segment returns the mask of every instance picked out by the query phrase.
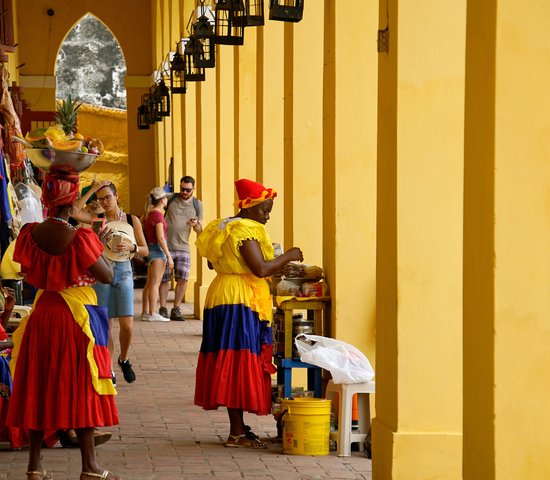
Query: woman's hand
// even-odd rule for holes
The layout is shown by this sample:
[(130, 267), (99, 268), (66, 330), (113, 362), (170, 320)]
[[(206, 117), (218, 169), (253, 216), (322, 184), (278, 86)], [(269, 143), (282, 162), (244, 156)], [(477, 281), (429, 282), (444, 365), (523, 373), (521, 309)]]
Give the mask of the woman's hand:
[(100, 240), (104, 246), (107, 245), (108, 241), (109, 241), (113, 234), (112, 228), (107, 225), (105, 225), (98, 235)]
[(168, 256), (167, 259), (167, 265), (169, 270), (172, 270), (174, 268), (174, 264), (173, 260), (171, 256)]
[(5, 299), (5, 303), (4, 310), (7, 311), (12, 311), (15, 305), (15, 292), (12, 288), (6, 287), (2, 287), (3, 293)]
[(283, 254), (288, 257), (288, 261), (298, 261), (302, 262), (304, 257), (302, 252), (300, 248), (296, 247), (293, 247), (289, 249)]
[(111, 184), (110, 180), (102, 180), (98, 182), (95, 179), (92, 184), (92, 190), (95, 192), (99, 191), (102, 188), (110, 185)]

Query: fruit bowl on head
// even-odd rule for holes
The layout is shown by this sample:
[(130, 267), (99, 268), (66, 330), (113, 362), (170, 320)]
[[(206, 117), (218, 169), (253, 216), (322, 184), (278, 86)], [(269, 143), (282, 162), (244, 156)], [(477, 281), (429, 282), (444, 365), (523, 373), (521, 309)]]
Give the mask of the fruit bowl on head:
[(92, 166), (97, 159), (98, 155), (76, 151), (58, 150), (51, 148), (46, 148), (42, 149), (36, 148), (26, 148), (26, 152), (29, 159), (34, 166), (46, 172), (51, 173), (78, 174), (83, 172)]

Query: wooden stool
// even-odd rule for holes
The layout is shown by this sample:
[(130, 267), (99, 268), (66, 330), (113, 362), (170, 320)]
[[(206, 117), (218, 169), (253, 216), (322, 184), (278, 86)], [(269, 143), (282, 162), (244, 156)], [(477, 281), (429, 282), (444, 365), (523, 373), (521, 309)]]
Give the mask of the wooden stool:
[[(339, 398), (338, 415), (338, 430), (330, 434), (331, 438), (337, 442), (337, 456), (351, 456), (351, 444), (357, 442), (362, 442), (367, 438), (370, 427), (370, 400), (369, 395), (375, 392), (375, 381), (362, 383), (350, 384), (334, 384), (332, 380), (329, 380), (326, 390), (325, 399), (333, 399), (334, 395), (338, 394)], [(359, 431), (352, 431), (352, 403), (354, 394), (357, 394), (359, 419)]]

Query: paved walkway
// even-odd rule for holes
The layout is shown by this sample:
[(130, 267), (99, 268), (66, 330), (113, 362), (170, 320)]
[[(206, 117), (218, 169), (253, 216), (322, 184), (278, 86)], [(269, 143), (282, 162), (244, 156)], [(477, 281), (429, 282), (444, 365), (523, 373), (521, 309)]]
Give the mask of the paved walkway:
[[(114, 438), (97, 448), (100, 464), (128, 480), (231, 479), (252, 478), (256, 480), (371, 479), (371, 461), (361, 453), (355, 451), (352, 457), (338, 458), (333, 451), (327, 456), (300, 456), (283, 454), (281, 443), (276, 441), (276, 427), (272, 416), (258, 417), (248, 414), (244, 418), (257, 434), (269, 441), (269, 448), (265, 450), (233, 449), (224, 447), (221, 442), (227, 438), (229, 424), (225, 410), (207, 412), (193, 405), (196, 360), (201, 338), (201, 321), (192, 319), (182, 322), (148, 323), (140, 322), (138, 315), (134, 324), (134, 335), (131, 357), (138, 380), (132, 384), (125, 383), (120, 370), (117, 371), (118, 387), (117, 403), (120, 415), (120, 426), (111, 429)], [(44, 466), (53, 473), (56, 480), (78, 479), (80, 471), (80, 450), (58, 447), (43, 450)], [(25, 480), (28, 451), (1, 451), (0, 452), (0, 480)], [(136, 290), (136, 314), (141, 312), (141, 290)], [(193, 306), (187, 303), (184, 312), (190, 314)]]

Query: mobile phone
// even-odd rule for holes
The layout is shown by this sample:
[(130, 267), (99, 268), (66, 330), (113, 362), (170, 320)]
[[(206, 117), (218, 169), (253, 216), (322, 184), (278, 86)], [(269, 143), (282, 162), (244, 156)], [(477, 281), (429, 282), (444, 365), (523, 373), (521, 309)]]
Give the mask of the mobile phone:
[(116, 234), (112, 236), (111, 243), (111, 249), (115, 249), (116, 247), (122, 243), (122, 235), (118, 234)]
[(92, 221), (92, 229), (95, 233), (99, 235), (102, 230), (103, 230), (105, 222), (105, 218), (94, 218)]

